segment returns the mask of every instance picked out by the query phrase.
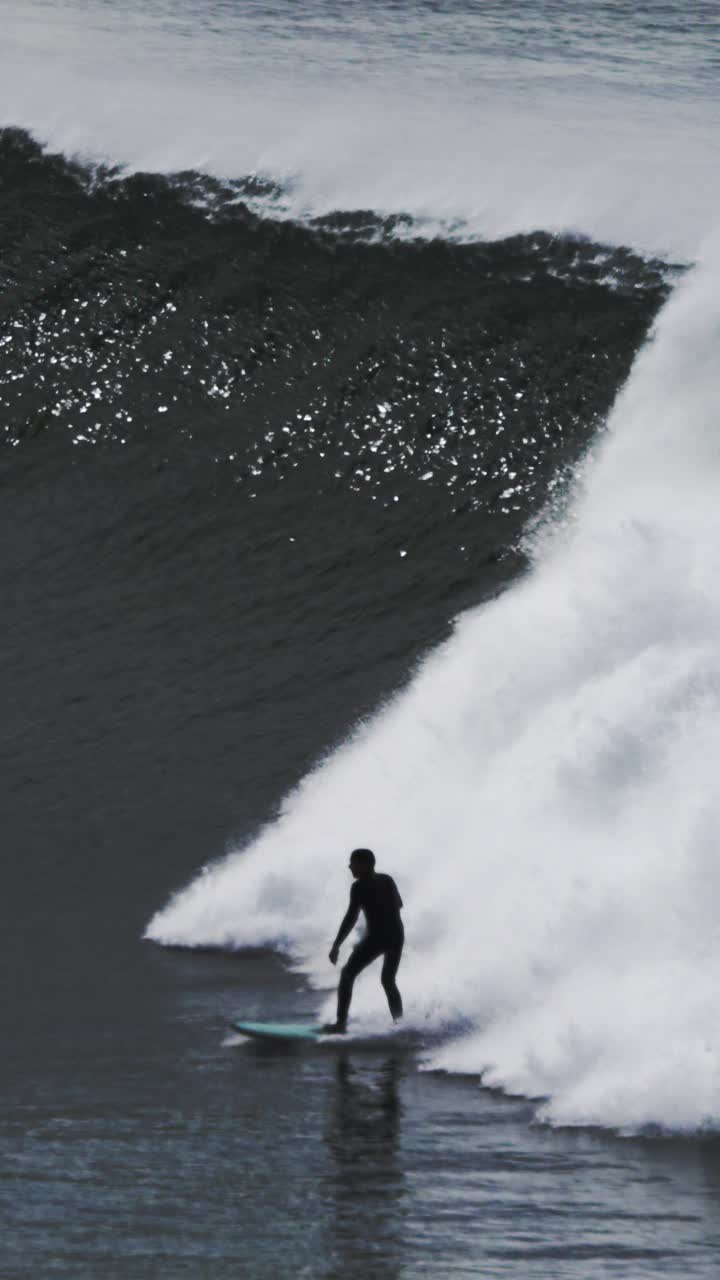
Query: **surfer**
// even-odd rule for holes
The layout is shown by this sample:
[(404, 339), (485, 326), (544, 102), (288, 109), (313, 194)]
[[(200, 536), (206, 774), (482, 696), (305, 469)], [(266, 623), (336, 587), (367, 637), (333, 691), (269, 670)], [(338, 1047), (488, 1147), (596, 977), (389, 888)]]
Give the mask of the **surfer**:
[(338, 987), (336, 1022), (322, 1027), (325, 1034), (345, 1034), (354, 982), (359, 973), (382, 954), (381, 980), (394, 1022), (402, 1018), (403, 1008), (401, 996), (396, 984), (396, 977), (404, 942), (404, 931), (400, 911), (403, 905), (399, 892), (392, 877), (375, 871), (375, 856), (371, 850), (362, 848), (352, 851), (349, 863), (354, 882), (351, 888), (349, 905), (329, 954), (332, 965), (337, 963), (340, 947), (355, 925), (361, 909), (366, 917), (367, 933), (355, 947), (342, 969)]

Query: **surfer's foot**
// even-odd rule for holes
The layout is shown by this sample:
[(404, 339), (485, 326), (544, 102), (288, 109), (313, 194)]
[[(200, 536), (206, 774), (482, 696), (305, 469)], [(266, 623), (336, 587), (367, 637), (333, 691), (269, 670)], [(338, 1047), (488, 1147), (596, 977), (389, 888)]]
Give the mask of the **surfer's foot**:
[(346, 1034), (346, 1026), (337, 1022), (325, 1024), (321, 1028), (321, 1033), (328, 1035), (342, 1035)]

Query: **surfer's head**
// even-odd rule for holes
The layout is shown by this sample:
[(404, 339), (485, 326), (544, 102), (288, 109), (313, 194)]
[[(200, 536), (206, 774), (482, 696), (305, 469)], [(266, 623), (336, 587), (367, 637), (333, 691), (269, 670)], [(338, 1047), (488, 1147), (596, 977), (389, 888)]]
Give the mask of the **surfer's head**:
[(349, 867), (354, 878), (358, 878), (363, 876), (372, 874), (375, 864), (375, 855), (371, 850), (364, 848), (354, 849), (350, 857)]

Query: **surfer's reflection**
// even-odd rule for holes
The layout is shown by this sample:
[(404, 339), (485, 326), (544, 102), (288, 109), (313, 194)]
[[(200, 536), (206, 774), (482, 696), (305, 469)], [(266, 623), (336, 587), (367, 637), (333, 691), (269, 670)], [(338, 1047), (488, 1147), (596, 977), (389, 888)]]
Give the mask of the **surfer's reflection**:
[(336, 1063), (336, 1088), (325, 1139), (334, 1157), (335, 1241), (337, 1253), (346, 1263), (367, 1263), (367, 1273), (377, 1280), (395, 1280), (399, 1275), (402, 1262), (403, 1228), (402, 1200), (405, 1192), (405, 1179), (399, 1149), (403, 1109), (400, 1094), (402, 1062), (398, 1056), (389, 1056), (382, 1064), (352, 1061), (349, 1055), (341, 1054)]

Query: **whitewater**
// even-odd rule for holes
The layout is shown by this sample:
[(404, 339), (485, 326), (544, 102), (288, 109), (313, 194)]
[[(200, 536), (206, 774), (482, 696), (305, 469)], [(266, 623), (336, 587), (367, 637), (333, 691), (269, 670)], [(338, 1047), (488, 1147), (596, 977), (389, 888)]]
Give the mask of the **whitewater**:
[[(567, 501), (527, 537), (533, 566), (523, 580), (499, 598), (457, 619), (451, 639), (422, 662), (408, 687), (308, 775), (255, 842), (209, 865), (152, 918), (145, 936), (164, 945), (279, 948), (326, 994), (337, 977), (325, 956), (346, 901), (348, 849), (368, 844), (397, 879), (406, 903), (407, 946), (400, 977), (410, 1027), (445, 1034), (425, 1060), (426, 1067), (482, 1075), (483, 1083), (538, 1099), (538, 1116), (553, 1124), (689, 1131), (720, 1126), (720, 805), (714, 780), (719, 728), (720, 518), (720, 250), (716, 212), (720, 202), (712, 6), (698, 5), (693, 26), (678, 5), (626, 47), (616, 5), (600, 6), (591, 41), (572, 12), (559, 10), (549, 48), (513, 47), (513, 23), (493, 6), (409, 38), (388, 15), (332, 21), (332, 5), (299, 32), (284, 7), (274, 28), (260, 22), (256, 6), (225, 7), (205, 22), (188, 6), (24, 5), (4, 1), (9, 36), (0, 54), (0, 122), (29, 128), (49, 146), (91, 161), (164, 172), (192, 168), (226, 177), (262, 175), (273, 187), (254, 204), (269, 216), (308, 219), (339, 208), (411, 214), (414, 230), (464, 239), (536, 230), (579, 234), (692, 264), (665, 307)], [(353, 1012), (360, 1027), (384, 1028), (388, 1017), (379, 983), (357, 984)]]

